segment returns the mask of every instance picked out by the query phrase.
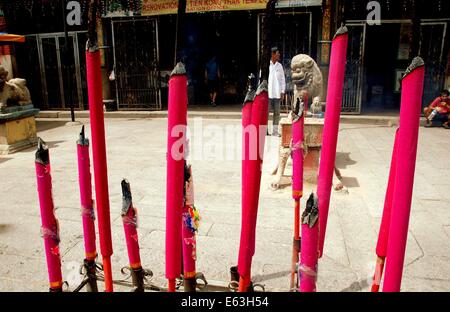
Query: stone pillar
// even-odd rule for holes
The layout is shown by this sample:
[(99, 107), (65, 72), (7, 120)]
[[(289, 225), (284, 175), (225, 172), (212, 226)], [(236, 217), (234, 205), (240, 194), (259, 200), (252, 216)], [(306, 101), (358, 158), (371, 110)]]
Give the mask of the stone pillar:
[(323, 78), (323, 89), (324, 91), (323, 96), (325, 100), (327, 92), (326, 87), (328, 82), (328, 78), (329, 60), (331, 48), (331, 26), (332, 20), (331, 16), (332, 10), (331, 11), (332, 1), (330, 0), (324, 0), (322, 10), (323, 11), (322, 18), (321, 33), (321, 37), (318, 43), (319, 44), (318, 65), (321, 70)]
[[(111, 98), (111, 91), (109, 77), (110, 73), (107, 67), (107, 60), (106, 62), (108, 50), (100, 49), (101, 60), (102, 82), (103, 97), (105, 106)], [(98, 46), (101, 47), (106, 46), (103, 28), (103, 24), (100, 16), (97, 16), (97, 22), (96, 20), (97, 26)], [(104, 107), (108, 110), (111, 110), (111, 107)]]

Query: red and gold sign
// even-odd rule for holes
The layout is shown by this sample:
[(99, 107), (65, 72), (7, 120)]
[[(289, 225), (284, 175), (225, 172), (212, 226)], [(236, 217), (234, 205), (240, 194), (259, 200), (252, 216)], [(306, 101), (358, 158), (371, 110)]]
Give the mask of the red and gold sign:
[[(232, 10), (247, 10), (264, 9), (268, 0), (187, 0), (187, 4), (186, 11), (187, 13)], [(152, 15), (173, 14), (177, 14), (178, 0), (143, 0), (142, 5), (142, 15)]]

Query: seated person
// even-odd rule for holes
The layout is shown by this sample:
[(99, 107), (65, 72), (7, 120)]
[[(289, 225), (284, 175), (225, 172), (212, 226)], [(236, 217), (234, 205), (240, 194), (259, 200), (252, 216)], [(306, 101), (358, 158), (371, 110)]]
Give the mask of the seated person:
[(435, 99), (430, 105), (424, 108), (424, 112), (426, 119), (426, 127), (431, 127), (433, 121), (441, 122), (443, 127), (450, 130), (450, 107), (449, 90), (443, 90), (440, 96)]

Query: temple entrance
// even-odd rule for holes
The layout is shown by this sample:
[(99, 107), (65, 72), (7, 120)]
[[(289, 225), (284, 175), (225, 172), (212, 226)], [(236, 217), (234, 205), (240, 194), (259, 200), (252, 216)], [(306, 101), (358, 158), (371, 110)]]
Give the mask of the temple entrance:
[(400, 80), (410, 61), (409, 54), (409, 39), (412, 29), (412, 24), (384, 24), (370, 27), (366, 27), (366, 31), (365, 68), (365, 86), (363, 100), (363, 108), (364, 112), (392, 111), (398, 111), (400, 104)]
[[(298, 54), (305, 54), (309, 55), (315, 59), (315, 51), (313, 51), (312, 42), (312, 12), (282, 12), (276, 14), (272, 31), (272, 37), (273, 41), (271, 45), (280, 48), (282, 65), (286, 69), (290, 69), (290, 63), (293, 57)], [(258, 25), (258, 57), (261, 53), (260, 49), (262, 44), (261, 39), (263, 14), (259, 14)]]
[[(381, 25), (371, 26), (359, 22), (349, 23), (349, 43), (343, 103), (343, 112), (354, 113), (399, 112), (401, 97), (401, 79), (411, 60), (410, 54), (412, 26), (411, 20), (400, 20), (398, 21), (383, 21)], [(422, 105), (426, 105), (438, 95), (440, 90), (444, 87), (445, 79), (445, 72), (447, 64), (445, 56), (446, 54), (444, 42), (447, 30), (445, 22), (422, 22), (421, 27), (420, 56), (425, 60), (425, 81)]]
[(189, 81), (189, 105), (208, 105), (209, 101), (207, 86), (205, 82), (205, 65), (214, 55), (218, 62), (221, 77), (219, 83), (217, 101), (217, 105), (240, 105), (245, 97), (247, 77), (250, 73), (256, 73), (257, 64), (256, 20), (257, 16), (251, 12), (238, 12), (193, 13), (186, 15), (186, 46), (183, 52)]
[[(212, 56), (217, 56), (221, 74), (217, 104), (229, 106), (241, 105), (246, 93), (247, 78), (250, 73), (257, 74), (261, 42), (261, 26), (262, 14), (250, 11), (225, 11), (223, 12), (199, 13), (186, 14), (186, 33), (187, 41), (184, 53), (189, 82), (189, 105), (207, 105), (209, 101), (207, 87), (205, 83), (205, 66)], [(295, 54), (304, 53), (314, 56), (315, 48), (312, 44), (312, 12), (290, 12), (288, 13), (277, 13), (273, 33), (274, 42), (271, 44), (280, 48), (282, 55), (282, 61), (285, 71), (288, 94), (290, 90), (290, 61)]]
[[(291, 70), (290, 72), (291, 61), (294, 56), (298, 54), (305, 54), (309, 55), (314, 59), (316, 59), (316, 49), (312, 45), (312, 30), (313, 16), (312, 12), (278, 12), (276, 15), (272, 31), (272, 37), (273, 41), (270, 46), (276, 46), (280, 49), (281, 57), (280, 61), (283, 66), (286, 80), (286, 89), (287, 101), (282, 101), (281, 106), (281, 111), (287, 113), (291, 108), (290, 98), (292, 98), (293, 90), (293, 86), (291, 82)], [(261, 36), (262, 30), (261, 26), (264, 14), (258, 14), (258, 63), (261, 52), (262, 40)]]

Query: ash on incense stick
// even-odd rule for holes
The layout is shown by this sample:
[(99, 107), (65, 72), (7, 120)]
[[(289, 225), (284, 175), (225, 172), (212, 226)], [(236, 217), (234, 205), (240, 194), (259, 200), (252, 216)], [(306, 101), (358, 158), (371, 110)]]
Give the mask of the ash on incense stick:
[(302, 224), (307, 224), (311, 229), (316, 224), (319, 216), (318, 202), (318, 198), (315, 193), (311, 193), (311, 194), (307, 201), (305, 210), (304, 211), (302, 215)]
[(79, 140), (77, 141), (77, 145), (78, 144), (82, 146), (89, 146), (89, 138), (88, 140), (85, 136), (85, 127), (83, 124), (81, 131), (79, 135)]
[(43, 165), (48, 165), (49, 163), (49, 152), (48, 147), (45, 141), (43, 141), (40, 137), (38, 140), (38, 147), (35, 156), (35, 161)]

